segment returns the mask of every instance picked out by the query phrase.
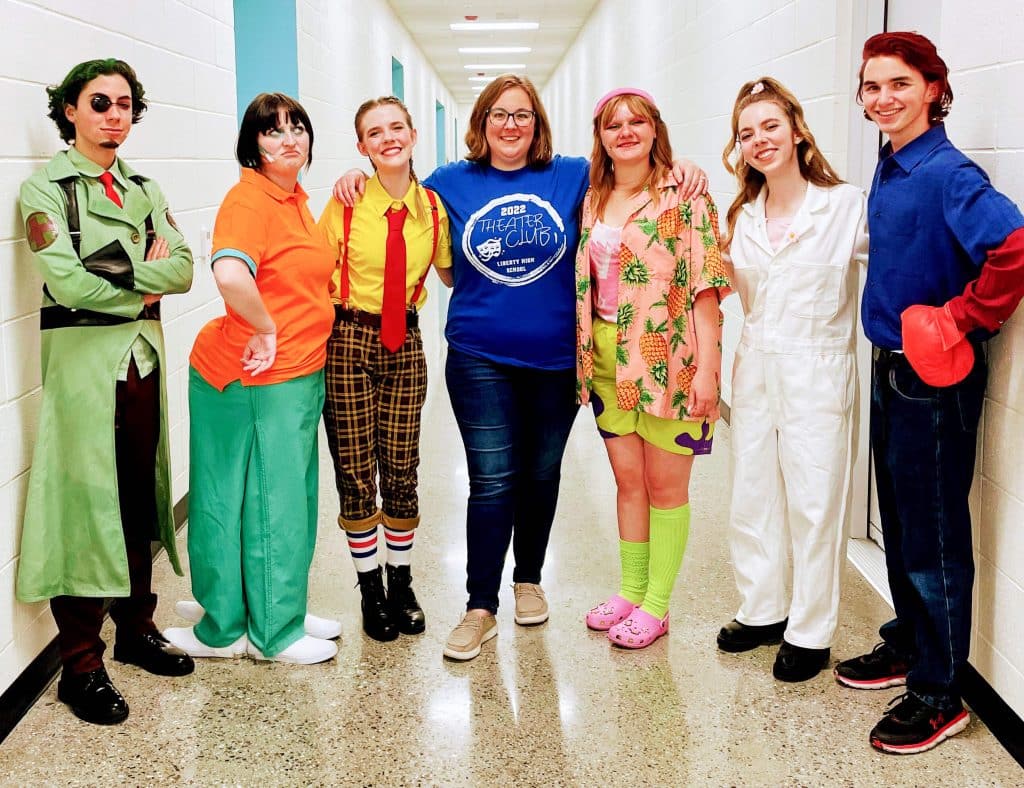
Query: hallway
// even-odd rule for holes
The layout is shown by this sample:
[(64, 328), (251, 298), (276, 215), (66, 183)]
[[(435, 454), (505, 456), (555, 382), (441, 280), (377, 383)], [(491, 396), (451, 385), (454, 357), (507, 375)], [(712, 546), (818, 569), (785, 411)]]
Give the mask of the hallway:
[[(619, 651), (582, 625), (583, 612), (613, 589), (619, 575), (614, 533), (614, 486), (589, 410), (580, 415), (566, 455), (561, 500), (543, 582), (553, 609), (549, 623), (534, 628), (517, 627), (511, 619), (511, 588), (503, 587), (498, 636), (469, 664), (444, 661), (440, 651), (464, 599), (464, 511), (467, 483), (462, 448), (439, 373), (435, 373), (426, 409), (421, 485), (423, 521), (414, 560), (415, 585), (429, 622), (426, 635), (381, 645), (361, 634), (354, 572), (335, 521), (336, 497), (325, 441), (321, 441), (321, 527), (310, 592), (310, 611), (341, 618), (344, 628), (337, 660), (307, 668), (247, 661), (202, 661), (193, 676), (163, 680), (108, 659), (110, 673), (132, 706), (129, 721), (113, 730), (86, 725), (57, 701), (54, 683), (0, 748), (0, 784), (14, 786), (61, 785), (438, 785), (451, 786), (730, 785), (1020, 785), (1022, 770), (975, 717), (965, 733), (923, 755), (903, 758), (884, 756), (869, 748), (866, 734), (897, 690), (860, 693), (842, 689), (826, 673), (805, 684), (785, 685), (770, 677), (774, 647), (731, 656), (715, 650), (714, 635), (733, 616), (736, 598), (725, 538), (729, 432), (721, 423), (713, 455), (698, 462), (692, 486), (695, 527), (673, 599), (670, 635), (642, 653)], [(869, 649), (889, 609), (849, 565), (834, 659)], [(172, 602), (188, 596), (189, 579), (175, 577), (162, 557), (154, 580), (161, 597), (157, 624), (176, 626)]]

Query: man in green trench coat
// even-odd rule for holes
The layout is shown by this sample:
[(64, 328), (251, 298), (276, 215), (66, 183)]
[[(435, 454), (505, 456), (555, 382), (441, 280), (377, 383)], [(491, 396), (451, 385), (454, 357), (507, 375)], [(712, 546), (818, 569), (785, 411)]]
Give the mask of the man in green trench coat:
[(114, 597), (110, 611), (116, 625), (114, 658), (159, 675), (181, 676), (194, 670), (191, 658), (169, 645), (152, 621), (157, 599), (151, 588), (151, 541), (161, 540), (176, 572), (181, 573), (175, 547), (169, 467), (165, 352), (159, 311), (161, 295), (189, 290), (194, 262), (157, 183), (133, 172), (116, 153), (147, 107), (142, 87), (128, 63), (110, 58), (79, 63), (58, 86), (48, 88), (50, 114), (68, 147), (21, 185), (20, 206), (33, 259), (44, 281), (41, 322), (42, 407), (27, 496), (16, 595), (25, 603), (48, 599), (56, 622), (63, 669), (57, 695), (82, 719), (99, 725), (122, 722), (129, 708), (104, 669), (100, 632), (106, 598)]

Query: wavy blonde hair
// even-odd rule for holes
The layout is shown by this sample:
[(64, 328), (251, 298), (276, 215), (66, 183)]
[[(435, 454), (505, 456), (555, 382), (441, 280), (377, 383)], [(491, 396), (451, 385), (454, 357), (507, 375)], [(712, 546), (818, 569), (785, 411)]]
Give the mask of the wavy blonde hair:
[(770, 77), (764, 76), (744, 84), (740, 89), (734, 105), (731, 121), (731, 136), (723, 151), (722, 160), (726, 170), (736, 176), (739, 192), (727, 211), (726, 234), (721, 245), (723, 249), (728, 249), (731, 242), (736, 217), (744, 204), (756, 200), (766, 181), (764, 175), (746, 163), (743, 157), (739, 140), (739, 118), (742, 111), (752, 104), (762, 101), (771, 101), (785, 113), (794, 133), (802, 138), (796, 148), (800, 173), (804, 179), (820, 187), (830, 187), (843, 183), (818, 147), (805, 119), (803, 109), (796, 97), (778, 81)]

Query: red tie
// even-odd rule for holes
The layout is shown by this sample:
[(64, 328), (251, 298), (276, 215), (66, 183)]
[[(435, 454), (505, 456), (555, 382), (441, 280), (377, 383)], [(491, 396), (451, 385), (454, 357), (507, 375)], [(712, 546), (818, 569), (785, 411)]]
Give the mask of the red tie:
[(388, 227), (381, 318), (380, 341), (390, 352), (396, 352), (404, 343), (406, 331), (406, 247), (402, 229), (409, 209), (404, 204), (400, 210), (389, 209), (387, 213)]
[(113, 174), (109, 171), (105, 171), (99, 175), (99, 180), (103, 185), (105, 190), (106, 196), (120, 208), (123, 207), (122, 201), (116, 190), (113, 187)]

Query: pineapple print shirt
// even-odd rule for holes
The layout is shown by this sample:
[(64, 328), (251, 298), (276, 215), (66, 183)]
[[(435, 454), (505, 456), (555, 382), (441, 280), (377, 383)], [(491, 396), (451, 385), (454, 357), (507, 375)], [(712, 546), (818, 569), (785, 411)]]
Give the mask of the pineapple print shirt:
[[(654, 198), (647, 189), (636, 196), (630, 216), (622, 230), (618, 253), (619, 263), (617, 310), (616, 385), (620, 406), (662, 418), (691, 421), (686, 406), (691, 383), (701, 359), (693, 321), (693, 303), (699, 294), (714, 287), (719, 301), (731, 291), (720, 254), (717, 210), (709, 195), (681, 201), (674, 182), (661, 183)], [(591, 209), (592, 190), (584, 198), (581, 238), (576, 257), (577, 387), (579, 401), (585, 405), (589, 400), (593, 370), (591, 250), (592, 230), (597, 220)], [(718, 418), (717, 408), (707, 419), (711, 423)]]

